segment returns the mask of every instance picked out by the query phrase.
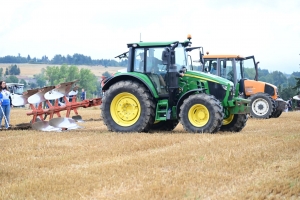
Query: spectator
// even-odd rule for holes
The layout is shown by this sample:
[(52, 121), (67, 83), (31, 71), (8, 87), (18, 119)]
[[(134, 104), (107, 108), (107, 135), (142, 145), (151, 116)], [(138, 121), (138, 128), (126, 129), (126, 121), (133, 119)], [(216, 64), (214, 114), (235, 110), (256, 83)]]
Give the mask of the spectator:
[(82, 87), (81, 97), (81, 101), (85, 100), (86, 98), (86, 93)]
[(291, 111), (292, 111), (292, 99), (291, 97), (288, 101), (288, 110)]
[(1, 108), (0, 113), (0, 127), (2, 124), (2, 119), (4, 116), (6, 129), (8, 129), (10, 128), (9, 124), (10, 118), (10, 111), (12, 106), (12, 102), (9, 90), (8, 89), (5, 82), (4, 81), (0, 81), (0, 110)]
[(288, 107), (286, 103), (285, 107), (284, 112), (288, 112)]

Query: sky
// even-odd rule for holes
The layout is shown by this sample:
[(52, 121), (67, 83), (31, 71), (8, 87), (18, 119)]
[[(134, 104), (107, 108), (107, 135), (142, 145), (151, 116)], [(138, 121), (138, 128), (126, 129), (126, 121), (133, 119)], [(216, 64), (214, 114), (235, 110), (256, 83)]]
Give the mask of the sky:
[(40, 58), (45, 55), (50, 59), (59, 54), (66, 56), (77, 53), (89, 56), (93, 59), (111, 59), (120, 54), (127, 51), (127, 43), (142, 41), (185, 41), (187, 35), (191, 33), (193, 46), (203, 46), (205, 52), (212, 54), (237, 54), (243, 56), (254, 55), (259, 64), (260, 68), (267, 69), (271, 72), (277, 70), (289, 74), (295, 71), (300, 71), (300, 0), (244, 0), (240, 1), (234, 0), (95, 0), (0, 0), (0, 57), (8, 55), (16, 56), (20, 53), (24, 57), (30, 56)]

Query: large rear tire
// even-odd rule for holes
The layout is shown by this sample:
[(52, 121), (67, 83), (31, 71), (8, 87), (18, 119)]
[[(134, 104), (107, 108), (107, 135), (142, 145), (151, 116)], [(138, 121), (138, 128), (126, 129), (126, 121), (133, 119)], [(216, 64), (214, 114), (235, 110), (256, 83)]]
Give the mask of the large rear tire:
[(154, 121), (154, 109), (155, 105), (152, 97), (146, 88), (142, 85), (136, 82), (130, 81), (120, 81), (111, 86), (105, 93), (105, 95), (102, 100), (101, 109), (101, 113), (104, 123), (110, 131), (119, 132), (147, 132)]
[(275, 110), (272, 115), (273, 118), (277, 118), (282, 114), (282, 110)]
[(275, 102), (269, 94), (261, 93), (257, 93), (250, 97), (251, 101), (250, 103), (251, 109), (251, 116), (254, 118), (266, 119), (270, 118), (275, 109)]
[(220, 129), (220, 131), (238, 132), (240, 132), (245, 126), (248, 119), (248, 118), (247, 114), (232, 114), (227, 118), (223, 120), (223, 124)]
[(195, 94), (190, 96), (186, 99), (184, 101), (180, 108), (180, 120), (185, 130), (189, 132), (200, 133), (213, 133), (218, 132), (222, 124), (223, 116), (223, 109), (220, 102), (213, 96), (202, 93), (200, 94)]

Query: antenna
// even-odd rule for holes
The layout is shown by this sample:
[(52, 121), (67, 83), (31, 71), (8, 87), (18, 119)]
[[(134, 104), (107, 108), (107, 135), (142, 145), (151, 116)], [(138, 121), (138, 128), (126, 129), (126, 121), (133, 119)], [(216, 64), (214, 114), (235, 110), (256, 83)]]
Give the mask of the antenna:
[(141, 37), (141, 32), (140, 35), (140, 42), (142, 42)]

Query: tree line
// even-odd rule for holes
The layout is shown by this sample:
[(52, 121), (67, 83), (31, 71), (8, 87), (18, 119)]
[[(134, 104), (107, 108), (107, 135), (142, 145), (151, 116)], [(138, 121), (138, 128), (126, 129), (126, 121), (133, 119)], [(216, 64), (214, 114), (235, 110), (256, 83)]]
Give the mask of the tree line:
[[(43, 87), (49, 85), (55, 85), (62, 82), (71, 81), (75, 79), (79, 79), (81, 87), (87, 90), (88, 96), (96, 95), (97, 96), (101, 96), (101, 88), (100, 84), (97, 80), (96, 76), (88, 69), (80, 69), (80, 71), (76, 65), (70, 65), (64, 64), (60, 66), (49, 66), (45, 69), (42, 70), (42, 73), (34, 75), (36, 83), (28, 83), (24, 80), (19, 80), (15, 75), (20, 75), (20, 69), (15, 63), (4, 70), (0, 67), (0, 75), (1, 79), (5, 74), (5, 81), (9, 83), (18, 82), (22, 83), (28, 88), (32, 88)], [(278, 91), (281, 97), (286, 100), (300, 93), (300, 72), (294, 72), (289, 75), (284, 74), (279, 71), (269, 72), (268, 70), (258, 68), (258, 80), (272, 84), (278, 87)], [(245, 68), (245, 77), (253, 80), (255, 76), (255, 72), (254, 68)], [(109, 76), (109, 70), (103, 74), (101, 75)], [(125, 61), (123, 64), (125, 65)]]
[(28, 57), (23, 57), (19, 54), (18, 56), (8, 56), (0, 57), (0, 63), (21, 63), (42, 64), (56, 64), (63, 65), (61, 64), (74, 65), (101, 65), (106, 67), (113, 66), (118, 66), (122, 67), (123, 66), (127, 66), (128, 61), (126, 60), (117, 61), (112, 59), (93, 59), (89, 56), (84, 56), (86, 55), (76, 53), (72, 56), (70, 55), (64, 56), (60, 54), (55, 55), (52, 59), (49, 59), (46, 55), (41, 58), (39, 58), (33, 57), (32, 59), (30, 55), (26, 56)]

